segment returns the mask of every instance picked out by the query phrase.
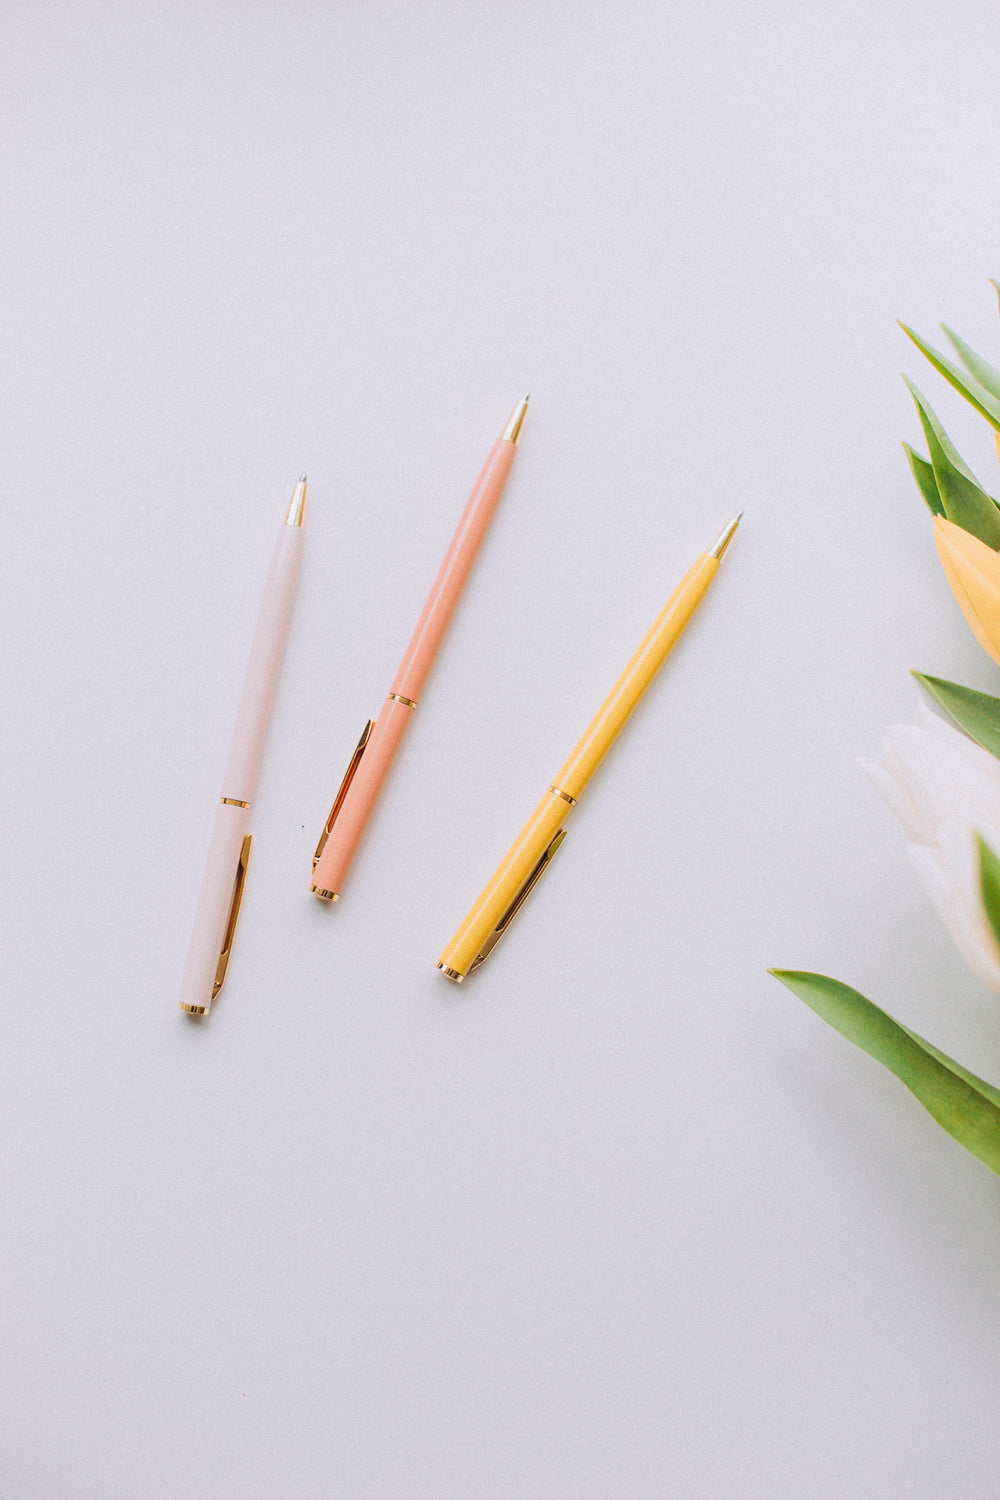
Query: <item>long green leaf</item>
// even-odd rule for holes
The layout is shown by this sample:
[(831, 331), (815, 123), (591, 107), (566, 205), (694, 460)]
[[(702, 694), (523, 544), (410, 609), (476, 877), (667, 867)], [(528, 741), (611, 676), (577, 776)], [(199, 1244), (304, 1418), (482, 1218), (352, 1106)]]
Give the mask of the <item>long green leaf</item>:
[(913, 1034), (853, 988), (826, 976), (807, 972), (774, 969), (769, 971), (826, 1021), (896, 1075), (944, 1129), (993, 1171), (1000, 1176), (1000, 1105), (997, 1101), (998, 1091)]
[(929, 433), (946, 458), (949, 466), (978, 486), (978, 481), (952, 443), (931, 405), (918, 386), (904, 374), (902, 377), (915, 402), (925, 435)]
[(959, 727), (981, 746), (1000, 759), (1000, 700), (967, 687), (918, 672), (913, 672), (915, 678), (926, 687)]
[(965, 341), (946, 325), (942, 324), (943, 330), (955, 348), (963, 363), (974, 378), (996, 399), (1000, 402), (1000, 371), (976, 353)]
[(1000, 507), (979, 484), (955, 449), (926, 399), (915, 385), (903, 376), (915, 402), (927, 442), (935, 479), (946, 517), (993, 549), (1000, 550)]
[(946, 515), (940, 496), (934, 474), (933, 465), (904, 442), (903, 446), (914, 478), (926, 503), (933, 514)]
[(985, 1097), (1000, 1107), (1000, 1089), (980, 1078), (949, 1057), (909, 1028), (903, 1027), (907, 1034), (944, 1066), (964, 1080)]
[(981, 836), (977, 834), (980, 871), (980, 888), (985, 912), (996, 940), (1000, 944), (1000, 860), (992, 849)]
[(996, 428), (1000, 431), (1000, 401), (976, 379), (966, 373), (906, 325), (900, 322), (900, 326), (932, 364), (959, 393)]

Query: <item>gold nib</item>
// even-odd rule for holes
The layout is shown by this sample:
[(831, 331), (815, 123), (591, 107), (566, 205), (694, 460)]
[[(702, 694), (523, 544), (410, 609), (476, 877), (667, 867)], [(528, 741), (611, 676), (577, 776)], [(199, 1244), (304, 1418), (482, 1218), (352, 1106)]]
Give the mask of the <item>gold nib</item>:
[(307, 491), (307, 477), (304, 472), (300, 477), (294, 489), (289, 505), (285, 521), (286, 525), (302, 527), (304, 519)]
[(515, 407), (501, 436), (502, 440), (506, 440), (517, 446), (530, 398), (526, 395)]
[(712, 545), (707, 551), (707, 555), (720, 559), (728, 546), (741, 520), (743, 512), (740, 512), (736, 517), (729, 521)]

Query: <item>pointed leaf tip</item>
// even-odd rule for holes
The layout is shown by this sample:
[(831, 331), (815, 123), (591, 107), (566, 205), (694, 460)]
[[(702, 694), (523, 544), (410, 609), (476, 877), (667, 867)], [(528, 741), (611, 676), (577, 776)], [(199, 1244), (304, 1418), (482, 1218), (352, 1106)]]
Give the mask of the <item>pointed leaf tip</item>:
[(942, 322), (941, 327), (952, 344), (966, 368), (975, 380), (995, 399), (1000, 401), (1000, 371), (981, 356), (957, 334)]
[(1000, 401), (976, 379), (963, 371), (944, 355), (906, 325), (900, 324), (903, 329), (932, 365), (995, 429), (1000, 430)]
[[(913, 397), (928, 446), (933, 474), (944, 516), (995, 550), (1000, 550), (1000, 508), (980, 485), (955, 448), (930, 404), (913, 381), (904, 375), (904, 379)], [(915, 475), (927, 502), (933, 510), (932, 502), (916, 470)]]
[(921, 683), (960, 729), (978, 744), (1000, 759), (1000, 700), (965, 686), (915, 671), (911, 674)]
[(803, 971), (771, 969), (772, 974), (834, 1028), (894, 1073), (945, 1130), (994, 1172), (1000, 1174), (1000, 1092), (906, 1028), (856, 990), (827, 976)]
[(907, 443), (903, 441), (902, 446), (906, 455), (911, 471), (924, 500), (933, 515), (946, 515), (945, 509), (935, 477), (932, 464), (914, 451)]

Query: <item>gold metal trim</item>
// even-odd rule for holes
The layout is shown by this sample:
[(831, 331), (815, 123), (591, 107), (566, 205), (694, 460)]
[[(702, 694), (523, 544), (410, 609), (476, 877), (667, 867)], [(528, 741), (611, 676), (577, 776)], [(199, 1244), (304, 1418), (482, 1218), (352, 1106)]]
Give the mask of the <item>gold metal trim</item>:
[(223, 986), (231, 954), (244, 888), (252, 841), (252, 835), (247, 834), (243, 839), (238, 861), (230, 910), (214, 982), (212, 996), (213, 1002)]
[(571, 806), (575, 806), (578, 800), (557, 786), (554, 785), (550, 787), (550, 791), (560, 797)]
[(707, 552), (707, 555), (720, 559), (728, 546), (741, 520), (743, 512), (740, 512), (737, 516), (728, 522)]
[[(376, 721), (369, 719), (355, 748), (316, 848), (311, 866), (315, 870), (358, 768), (360, 762)], [(336, 899), (331, 894), (311, 886), (310, 890), (326, 899)]]
[(487, 940), (469, 968), (469, 973), (475, 971), (484, 961), (506, 931), (523, 903), (537, 882), (548, 867), (552, 859), (566, 837), (566, 829), (560, 829), (555, 835), (528, 876), (506, 912)]
[(293, 491), (286, 516), (285, 524), (290, 526), (303, 527), (307, 494), (307, 477), (304, 472), (300, 477)]
[(220, 802), (226, 805), (231, 805), (246, 809), (250, 809), (250, 803), (242, 800), (225, 797), (221, 797)]
[(460, 984), (463, 980), (465, 976), (460, 972), (447, 967), (444, 964), (439, 962), (437, 968), (443, 973), (445, 977), (454, 982)]
[(528, 407), (530, 397), (526, 395), (515, 407), (501, 435), (501, 439), (508, 441), (517, 446)]
[(339, 894), (311, 884), (310, 889), (311, 893), (324, 900), (333, 902), (339, 899)]
[(192, 1015), (201, 1016), (208, 1013), (209, 1008), (205, 1006), (197, 1006), (185, 1004), (184, 1002), (178, 1002), (178, 1008)]
[(417, 708), (417, 702), (395, 693), (388, 693), (388, 699), (398, 702), (411, 709)]

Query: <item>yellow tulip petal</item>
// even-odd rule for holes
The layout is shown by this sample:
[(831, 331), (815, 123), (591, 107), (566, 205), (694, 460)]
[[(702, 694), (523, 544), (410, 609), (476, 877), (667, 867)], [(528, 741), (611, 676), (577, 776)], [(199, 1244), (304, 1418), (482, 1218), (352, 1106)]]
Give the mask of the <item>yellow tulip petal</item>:
[(935, 540), (943, 567), (953, 592), (976, 638), (996, 662), (1000, 665), (1000, 555), (984, 543), (944, 517), (934, 516)]

